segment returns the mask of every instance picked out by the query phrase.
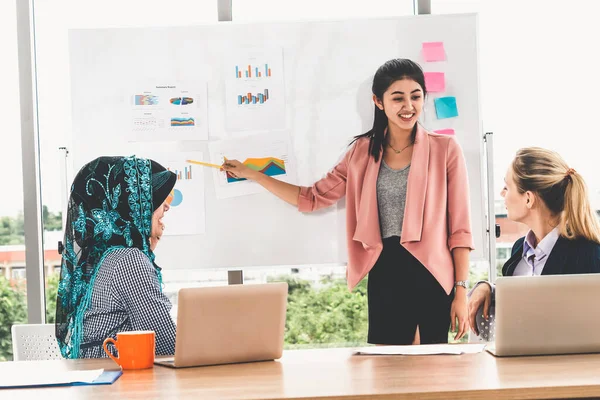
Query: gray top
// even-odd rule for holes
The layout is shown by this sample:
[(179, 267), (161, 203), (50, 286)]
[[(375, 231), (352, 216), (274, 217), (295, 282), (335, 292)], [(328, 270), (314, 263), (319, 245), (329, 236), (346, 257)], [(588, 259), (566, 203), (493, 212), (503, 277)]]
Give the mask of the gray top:
[(391, 168), (382, 160), (377, 182), (377, 196), (379, 215), (381, 234), (383, 239), (393, 236), (401, 236), (406, 197), (408, 177), (410, 168), (410, 164), (404, 168), (396, 170)]

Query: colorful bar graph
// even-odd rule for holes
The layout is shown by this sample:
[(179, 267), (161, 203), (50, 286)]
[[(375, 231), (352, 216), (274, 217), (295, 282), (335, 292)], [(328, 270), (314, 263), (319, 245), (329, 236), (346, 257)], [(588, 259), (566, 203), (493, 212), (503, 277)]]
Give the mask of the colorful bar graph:
[(257, 104), (264, 104), (269, 98), (269, 89), (264, 89), (263, 93), (258, 93), (255, 95), (249, 92), (242, 95), (238, 95), (238, 105)]
[(176, 170), (171, 170), (169, 167), (168, 170), (173, 172), (177, 176), (177, 180), (190, 180), (193, 178), (192, 173), (192, 166), (188, 166), (183, 168), (185, 169), (184, 170), (180, 170), (174, 169)]
[[(246, 78), (252, 78), (271, 77), (271, 69), (268, 64), (264, 64), (264, 76), (262, 71), (260, 71), (259, 67), (248, 64), (247, 66), (242, 69), (237, 64), (235, 67), (235, 74), (237, 79), (242, 78), (242, 75)], [(242, 74), (243, 69), (243, 75)]]

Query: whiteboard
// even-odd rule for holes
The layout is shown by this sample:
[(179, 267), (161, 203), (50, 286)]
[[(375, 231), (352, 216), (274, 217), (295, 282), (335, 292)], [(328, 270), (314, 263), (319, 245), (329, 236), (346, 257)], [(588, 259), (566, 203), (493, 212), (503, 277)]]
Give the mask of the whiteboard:
[[(363, 133), (372, 127), (373, 107), (370, 88), (374, 72), (384, 61), (399, 57), (414, 59), (428, 72), (445, 72), (446, 92), (429, 94), (421, 120), (427, 130), (453, 128), (465, 155), (469, 176), (473, 234), (476, 250), (470, 255), (473, 261), (488, 260), (486, 205), (483, 167), (484, 157), (479, 103), (477, 17), (473, 14), (343, 20), (273, 23), (246, 23), (224, 22), (199, 26), (154, 28), (78, 29), (69, 32), (72, 115), (72, 158), (74, 171), (93, 158), (103, 155), (199, 153), (209, 161), (209, 143), (263, 133), (279, 134), (289, 139), (289, 161), (295, 168), (288, 181), (307, 186), (324, 176), (342, 156), (353, 136)], [(250, 195), (224, 198), (217, 198), (212, 168), (199, 168), (194, 172), (203, 174), (205, 218), (202, 234), (163, 236), (157, 251), (157, 262), (170, 268), (221, 268), (331, 264), (342, 265), (347, 263), (344, 202), (312, 214), (305, 214), (263, 190)], [(274, 49), (282, 52), (284, 106), (280, 121), (266, 121), (266, 125), (255, 131), (232, 131), (227, 116), (226, 82), (230, 71), (223, 65), (241, 49)], [(130, 142), (132, 111), (129, 106), (132, 87), (183, 81), (206, 93), (206, 113), (201, 140), (171, 140), (167, 133), (161, 141)], [(459, 114), (456, 118), (437, 119), (433, 99), (440, 96), (456, 96)], [(421, 51), (423, 42), (444, 42), (446, 61), (425, 62)]]

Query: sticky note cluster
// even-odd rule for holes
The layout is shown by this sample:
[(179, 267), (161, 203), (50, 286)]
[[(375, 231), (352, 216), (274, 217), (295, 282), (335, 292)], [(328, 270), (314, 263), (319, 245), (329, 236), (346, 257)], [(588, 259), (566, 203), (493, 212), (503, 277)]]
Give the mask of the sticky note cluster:
[[(456, 97), (452, 96), (439, 97), (434, 99), (434, 103), (437, 119), (445, 119), (459, 116)], [(422, 51), (423, 59), (427, 62), (435, 62), (446, 61), (446, 53), (443, 42), (422, 42)], [(441, 93), (446, 91), (446, 77), (444, 72), (424, 72), (426, 90), (430, 93)], [(443, 129), (437, 133), (448, 134), (454, 134), (453, 129)]]

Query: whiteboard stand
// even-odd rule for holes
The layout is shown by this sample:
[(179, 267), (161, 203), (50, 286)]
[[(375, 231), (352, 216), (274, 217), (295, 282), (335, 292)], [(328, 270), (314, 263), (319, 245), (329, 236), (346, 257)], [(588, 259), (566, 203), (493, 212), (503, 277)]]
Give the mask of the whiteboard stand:
[(487, 179), (487, 199), (488, 211), (487, 219), (488, 225), (486, 230), (487, 232), (489, 255), (489, 270), (488, 279), (493, 285), (495, 281), (496, 239), (499, 228), (496, 224), (495, 217), (494, 197), (493, 150), (493, 132), (486, 132), (483, 137), (486, 157), (486, 166), (485, 170)]
[(232, 0), (217, 0), (218, 21), (232, 21)]
[[(69, 152), (67, 147), (62, 146), (57, 149), (63, 153), (63, 157), (61, 161), (59, 156), (61, 183), (61, 193), (62, 191), (61, 199), (62, 219), (62, 226), (65, 227), (66, 225), (67, 214), (69, 195), (70, 191), (69, 189), (71, 182), (69, 182), (68, 165), (68, 156)], [(62, 246), (62, 242), (59, 246)]]
[[(232, 21), (232, 0), (218, 0), (218, 19), (220, 22), (225, 21)], [(228, 270), (228, 285), (243, 284), (243, 270)]]

